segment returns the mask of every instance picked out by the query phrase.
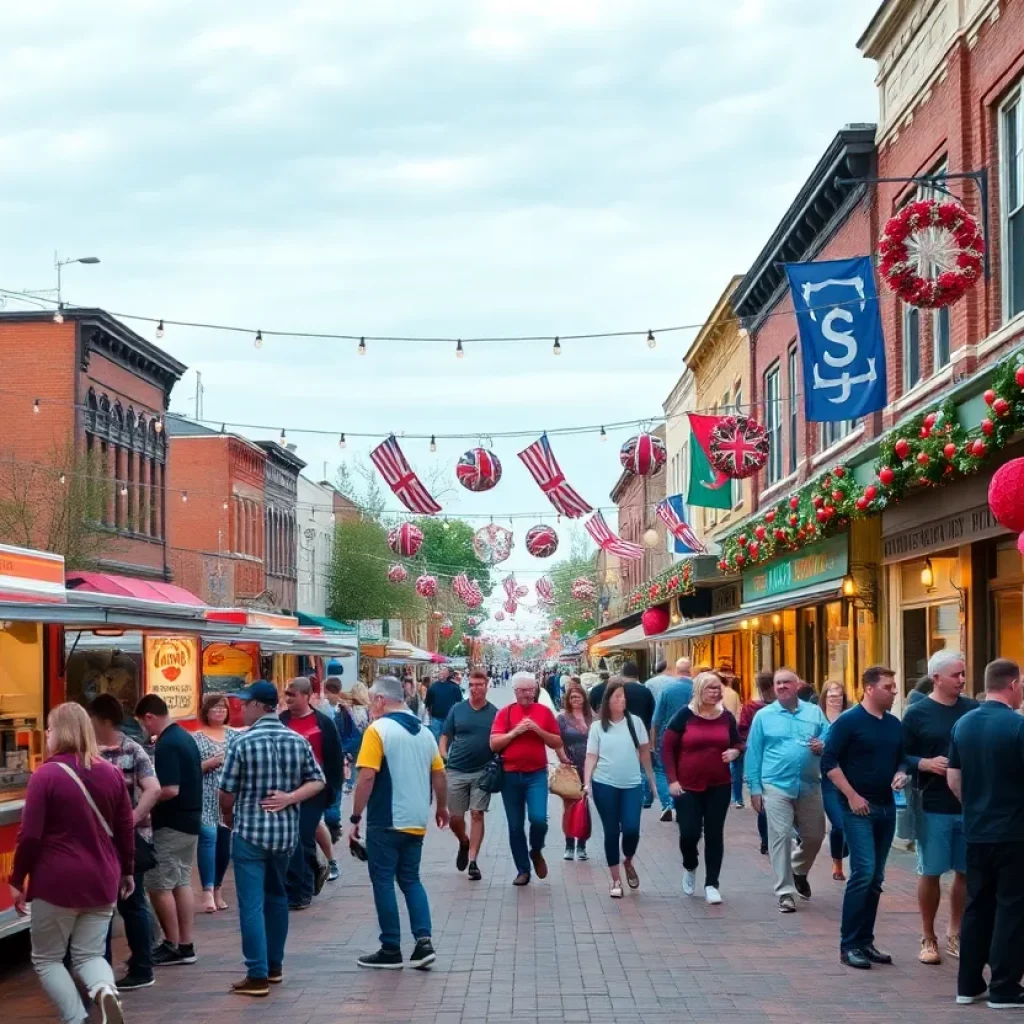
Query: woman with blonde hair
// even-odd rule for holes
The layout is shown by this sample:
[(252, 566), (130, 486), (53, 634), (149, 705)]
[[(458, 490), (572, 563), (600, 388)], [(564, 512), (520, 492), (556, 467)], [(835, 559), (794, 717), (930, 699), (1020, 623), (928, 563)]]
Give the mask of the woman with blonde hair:
[[(829, 839), (833, 870), (832, 876), (834, 881), (845, 881), (843, 860), (846, 853), (843, 812), (839, 791), (827, 776), (823, 776), (821, 785), (823, 806), (830, 825)], [(824, 683), (817, 703), (831, 726), (848, 707), (848, 700), (845, 687), (841, 681), (829, 680)]]
[[(585, 764), (588, 740), (593, 714), (587, 694), (578, 678), (572, 677), (563, 690), (561, 711), (556, 717), (564, 747), (558, 754), (563, 763), (572, 765), (576, 770), (582, 783), (585, 776)], [(566, 837), (564, 860), (587, 861), (586, 841)], [(563, 832), (565, 828), (566, 815), (576, 801), (565, 801), (563, 820)]]
[(346, 747), (346, 759), (349, 765), (349, 776), (344, 786), (344, 793), (352, 793), (358, 773), (356, 765), (362, 737), (370, 721), (369, 709), (370, 701), (369, 690), (363, 681), (357, 681), (349, 692), (341, 694), (341, 701), (347, 708), (352, 718), (358, 737)]
[(31, 877), (31, 932), (33, 965), (63, 1024), (76, 1024), (88, 1018), (75, 979), (63, 963), (70, 944), (71, 967), (98, 1008), (101, 1020), (113, 1024), (124, 1021), (112, 970), (104, 956), (107, 934), (117, 898), (126, 899), (134, 890), (134, 832), (132, 806), (122, 773), (100, 756), (92, 724), (86, 710), (77, 703), (65, 703), (50, 711), (46, 733), (47, 761), (36, 770), (29, 781), (9, 883), (17, 914), (26, 915), (26, 879)]
[(662, 759), (676, 809), (684, 871), (682, 887), (685, 895), (690, 896), (695, 892), (699, 841), (703, 830), (705, 861), (705, 898), (710, 905), (720, 904), (719, 877), (724, 854), (724, 825), (729, 807), (731, 786), (730, 764), (740, 756), (743, 748), (735, 718), (722, 705), (722, 681), (716, 673), (702, 671), (694, 681), (691, 702), (674, 716), (664, 733), (661, 742)]

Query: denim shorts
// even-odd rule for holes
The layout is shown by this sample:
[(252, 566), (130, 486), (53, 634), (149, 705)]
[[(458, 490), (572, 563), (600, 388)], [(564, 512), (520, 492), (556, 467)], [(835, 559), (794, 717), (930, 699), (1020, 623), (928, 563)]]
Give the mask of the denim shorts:
[(917, 873), (922, 876), (937, 877), (951, 871), (966, 873), (966, 841), (963, 829), (962, 815), (922, 812), (917, 820)]

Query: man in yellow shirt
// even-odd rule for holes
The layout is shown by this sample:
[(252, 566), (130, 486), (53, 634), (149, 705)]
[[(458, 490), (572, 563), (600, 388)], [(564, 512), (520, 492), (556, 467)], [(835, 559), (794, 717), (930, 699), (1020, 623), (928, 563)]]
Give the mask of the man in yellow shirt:
[(354, 794), (350, 842), (359, 840), (363, 811), (367, 813), (366, 854), (380, 930), (381, 949), (357, 958), (359, 966), (378, 969), (402, 969), (400, 918), (395, 890), (396, 880), (404, 895), (416, 945), (409, 962), (416, 969), (428, 969), (437, 958), (431, 942), (431, 918), (427, 895), (419, 876), (423, 842), (430, 813), (431, 788), (436, 802), (435, 820), (440, 829), (448, 826), (446, 772), (433, 735), (406, 706), (402, 684), (397, 678), (386, 676), (378, 678), (369, 692), (372, 721), (364, 733), (357, 761), (359, 772)]

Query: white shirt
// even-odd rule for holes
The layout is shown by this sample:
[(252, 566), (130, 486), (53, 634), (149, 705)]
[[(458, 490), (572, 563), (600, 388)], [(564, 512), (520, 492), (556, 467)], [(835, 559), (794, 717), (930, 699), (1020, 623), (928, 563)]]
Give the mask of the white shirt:
[[(592, 722), (587, 745), (587, 753), (599, 755), (591, 780), (621, 789), (627, 789), (641, 785), (642, 777), (638, 750), (634, 744), (626, 719), (624, 717), (619, 723), (610, 723), (606, 732), (599, 719)], [(649, 740), (645, 726), (638, 717), (630, 715), (639, 745), (645, 745)]]

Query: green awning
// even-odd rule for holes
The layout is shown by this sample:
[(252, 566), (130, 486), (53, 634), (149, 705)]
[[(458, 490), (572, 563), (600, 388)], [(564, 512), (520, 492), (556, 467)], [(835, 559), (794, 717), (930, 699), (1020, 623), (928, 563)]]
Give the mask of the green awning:
[(357, 632), (356, 627), (348, 625), (328, 617), (313, 615), (298, 611), (296, 615), (300, 625), (317, 627), (321, 628), (326, 632), (334, 632), (352, 634)]

